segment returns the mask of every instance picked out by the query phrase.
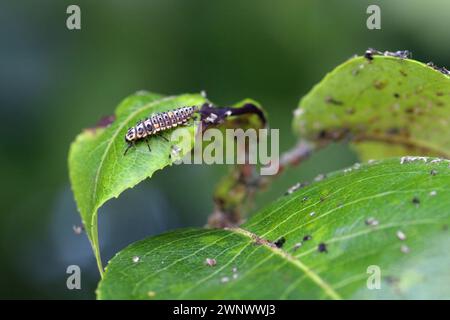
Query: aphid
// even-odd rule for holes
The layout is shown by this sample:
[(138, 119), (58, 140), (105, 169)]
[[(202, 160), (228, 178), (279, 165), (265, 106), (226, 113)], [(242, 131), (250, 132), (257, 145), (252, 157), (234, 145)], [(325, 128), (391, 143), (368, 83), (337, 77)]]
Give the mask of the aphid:
[(405, 233), (400, 230), (398, 230), (396, 234), (398, 239), (402, 241), (406, 240), (406, 236)]
[(320, 174), (318, 175), (314, 178), (314, 182), (315, 180), (316, 182), (324, 180), (326, 177), (326, 175), (324, 174)]
[(217, 263), (215, 259), (211, 258), (206, 258), (205, 263), (207, 265), (211, 267), (216, 265), (216, 263)]
[[(125, 156), (127, 152), (137, 142), (144, 139), (150, 152), (151, 150), (148, 141), (148, 137), (155, 135), (159, 132), (165, 131), (186, 123), (198, 109), (195, 105), (191, 107), (184, 107), (160, 113), (158, 113), (138, 122), (134, 127), (129, 128), (125, 136), (125, 141), (128, 145), (124, 153)], [(159, 136), (168, 141), (168, 139), (161, 135)]]
[(303, 237), (303, 241), (307, 241), (312, 239), (312, 236), (310, 235), (306, 235)]
[(378, 51), (374, 49), (370, 48), (369, 48), (365, 51), (364, 56), (365, 58), (370, 61), (373, 60), (373, 55), (378, 53)]
[(409, 253), (410, 251), (409, 247), (407, 245), (403, 245), (400, 247), (400, 251), (405, 254)]
[(372, 217), (369, 217), (369, 218), (365, 220), (365, 224), (369, 226), (377, 226), (379, 223), (379, 221)]
[(417, 197), (413, 197), (412, 201), (413, 205), (414, 203), (417, 207), (420, 203), (420, 199)]
[(327, 253), (328, 252), (327, 249), (327, 245), (324, 243), (320, 243), (318, 246), (318, 250), (319, 252), (323, 252)]
[(285, 193), (285, 195), (287, 195), (291, 194), (305, 186), (307, 185), (304, 183), (296, 183), (296, 184), (289, 188)]
[(282, 237), (278, 239), (273, 243), (277, 248), (281, 248), (284, 244), (286, 241), (287, 240), (283, 237)]
[(230, 280), (229, 277), (225, 276), (221, 278), (221, 282), (224, 283), (230, 282), (228, 281)]
[(444, 74), (449, 75), (450, 75), (450, 71), (448, 70), (444, 67), (440, 67), (436, 65), (432, 62), (428, 62), (427, 65), (428, 66)]

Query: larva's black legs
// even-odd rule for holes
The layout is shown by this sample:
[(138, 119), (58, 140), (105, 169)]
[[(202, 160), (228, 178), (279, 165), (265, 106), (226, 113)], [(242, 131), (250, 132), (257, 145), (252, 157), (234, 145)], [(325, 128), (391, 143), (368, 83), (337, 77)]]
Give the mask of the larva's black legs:
[(158, 135), (166, 141), (169, 142), (169, 139), (165, 137), (165, 136), (161, 134), (162, 135)]
[[(134, 144), (136, 143), (130, 142), (127, 145), (127, 147), (123, 155), (125, 156), (130, 148), (137, 146)], [(146, 143), (150, 153), (151, 151), (151, 149), (147, 138), (145, 139), (144, 139)]]
[(124, 153), (124, 157), (125, 156), (129, 149), (134, 146), (134, 143), (128, 143), (127, 147)]
[(148, 138), (145, 138), (145, 141), (149, 150), (150, 153), (151, 151), (151, 150), (148, 140)]

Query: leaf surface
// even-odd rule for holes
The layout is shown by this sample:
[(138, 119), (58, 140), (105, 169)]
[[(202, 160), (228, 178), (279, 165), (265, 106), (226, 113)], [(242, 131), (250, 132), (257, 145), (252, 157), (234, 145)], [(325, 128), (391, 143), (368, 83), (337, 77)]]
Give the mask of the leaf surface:
[[(450, 298), (450, 287), (442, 284), (450, 282), (450, 233), (448, 226), (450, 219), (450, 176), (449, 161), (429, 158), (393, 159), (360, 165), (333, 174), (280, 199), (255, 215), (239, 228), (229, 229), (184, 229), (166, 233), (134, 243), (117, 254), (109, 263), (97, 290), (98, 299), (317, 299), (382, 298), (391, 299)], [(374, 284), (369, 278), (374, 271), (380, 271), (381, 288), (370, 290)]]
[[(181, 150), (176, 157), (171, 157), (173, 142), (169, 142), (158, 136), (154, 136), (149, 139), (150, 153), (145, 142), (140, 142), (124, 156), (126, 145), (124, 138), (128, 128), (135, 125), (137, 121), (145, 118), (154, 113), (186, 106), (201, 105), (205, 100), (200, 94), (187, 94), (176, 96), (166, 96), (145, 92), (140, 92), (125, 99), (117, 108), (115, 114), (115, 120), (106, 127), (100, 127), (84, 130), (72, 144), (69, 153), (69, 170), (71, 183), (77, 205), (80, 212), (85, 229), (94, 250), (99, 268), (102, 272), (97, 226), (98, 210), (105, 202), (112, 198), (117, 197), (125, 190), (133, 187), (141, 181), (153, 175), (155, 171), (162, 169), (180, 158), (191, 150), (192, 144), (180, 146)], [(193, 122), (185, 127), (193, 136), (196, 126)], [(171, 136), (169, 132), (161, 133), (167, 138)]]
[(434, 155), (450, 158), (450, 137), (448, 130), (450, 123), (450, 77), (418, 61), (393, 57), (375, 56), (372, 61), (360, 56), (350, 59), (333, 70), (306, 95), (302, 98), (298, 107), (294, 113), (293, 127), (295, 132), (302, 138), (319, 143), (346, 138), (353, 142), (362, 159), (391, 157), (409, 154)]

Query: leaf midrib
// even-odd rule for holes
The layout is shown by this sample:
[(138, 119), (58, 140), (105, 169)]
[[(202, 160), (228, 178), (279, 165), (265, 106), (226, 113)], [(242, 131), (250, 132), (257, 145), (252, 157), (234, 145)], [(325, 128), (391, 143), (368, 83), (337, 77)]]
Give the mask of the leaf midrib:
[[(262, 246), (270, 251), (275, 254), (283, 258), (283, 259), (302, 271), (309, 278), (316, 284), (329, 296), (333, 299), (338, 300), (342, 300), (342, 298), (328, 283), (305, 264), (298, 259), (297, 259), (284, 250), (281, 249), (274, 246), (271, 246), (265, 243), (261, 243)], [(253, 233), (249, 231), (238, 227), (229, 230), (244, 236), (252, 240), (259, 237), (258, 235)]]

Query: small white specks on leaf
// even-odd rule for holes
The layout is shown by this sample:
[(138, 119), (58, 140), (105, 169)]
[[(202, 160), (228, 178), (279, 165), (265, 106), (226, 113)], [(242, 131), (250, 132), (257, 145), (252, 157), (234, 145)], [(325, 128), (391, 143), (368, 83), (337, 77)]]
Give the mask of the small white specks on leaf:
[(212, 113), (204, 120), (208, 123), (214, 123), (215, 121), (218, 117), (215, 113)]
[(156, 296), (156, 292), (154, 291), (148, 291), (147, 294), (148, 297), (151, 298), (155, 297)]
[(400, 247), (400, 251), (405, 254), (409, 253), (410, 251), (409, 247), (405, 245), (403, 245)]
[(309, 214), (311, 217), (315, 215), (315, 212), (314, 211)]
[(417, 161), (424, 161), (422, 162), (427, 163), (428, 159), (427, 157), (413, 156), (405, 156), (400, 159), (400, 164), (404, 164)]
[(398, 230), (396, 234), (398, 239), (404, 241), (402, 240), (406, 240), (406, 237), (405, 233), (400, 230)]
[(133, 262), (136, 263), (140, 261), (140, 257), (138, 256), (133, 256), (132, 259)]
[(290, 187), (285, 193), (285, 195), (288, 195), (293, 193), (303, 187), (303, 184), (301, 183), (296, 183), (296, 184)]
[(369, 218), (365, 220), (365, 224), (369, 226), (377, 226), (379, 223), (380, 222), (376, 219), (372, 217), (369, 217)]
[(300, 117), (303, 113), (304, 115), (304, 109), (302, 108), (296, 108), (298, 109), (294, 110), (294, 116), (296, 117)]
[(314, 182), (315, 180), (316, 182), (324, 180), (326, 177), (326, 175), (324, 174), (320, 174), (318, 175), (314, 178)]
[(221, 282), (224, 283), (230, 282), (228, 281), (230, 280), (229, 277), (225, 276), (221, 278)]
[(430, 165), (431, 164), (439, 163), (443, 161), (443, 159), (439, 158), (435, 159), (434, 159), (430, 161)]
[(437, 195), (437, 191), (434, 190), (430, 192), (429, 195), (432, 196), (436, 196)]

